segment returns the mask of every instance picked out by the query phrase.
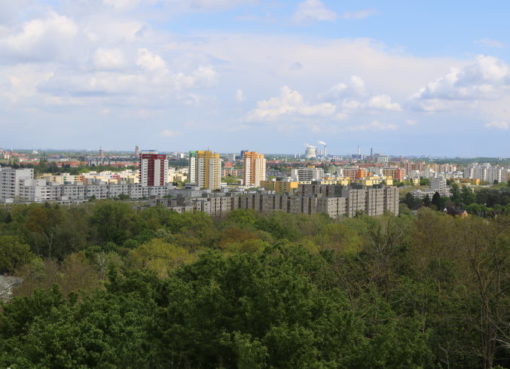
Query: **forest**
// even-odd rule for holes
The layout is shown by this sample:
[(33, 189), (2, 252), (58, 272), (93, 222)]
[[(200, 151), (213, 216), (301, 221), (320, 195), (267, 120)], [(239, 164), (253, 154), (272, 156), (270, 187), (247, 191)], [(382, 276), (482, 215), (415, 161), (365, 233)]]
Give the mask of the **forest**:
[(502, 214), (490, 217), (454, 217), (427, 207), (402, 212), (400, 216), (359, 217), (335, 220), (323, 215), (305, 216), (282, 213), (260, 214), (239, 209), (222, 218), (214, 218), (202, 213), (179, 214), (162, 207), (138, 208), (126, 201), (97, 201), (75, 206), (43, 204), (0, 206), (0, 274), (23, 277), (23, 284), (14, 291), (15, 297), (0, 304), (0, 368), (34, 368), (182, 368), (186, 369), (331, 368), (471, 369), (510, 368), (510, 218)]

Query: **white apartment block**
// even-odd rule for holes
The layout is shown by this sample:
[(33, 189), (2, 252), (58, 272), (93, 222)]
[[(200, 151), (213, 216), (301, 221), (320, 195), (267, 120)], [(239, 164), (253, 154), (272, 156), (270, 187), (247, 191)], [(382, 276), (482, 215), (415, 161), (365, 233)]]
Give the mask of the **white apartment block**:
[(0, 167), (0, 202), (4, 202), (13, 201), (17, 200), (20, 196), (20, 185), (23, 180), (30, 180), (34, 178), (34, 172), (32, 168), (26, 169), (17, 169), (6, 167)]
[(296, 169), (292, 169), (291, 172), (291, 176), (293, 181), (303, 182), (314, 181), (321, 181), (324, 176), (324, 170), (321, 168), (298, 168)]
[(135, 200), (153, 198), (160, 198), (169, 195), (174, 188), (173, 186), (143, 186), (140, 184), (74, 184), (64, 185), (52, 183), (43, 179), (33, 180), (34, 179), (20, 181), (19, 193), (15, 201), (24, 202), (48, 202), (77, 203), (95, 199), (99, 200), (106, 199), (113, 199), (123, 195)]
[(430, 178), (430, 190), (434, 192), (438, 192), (440, 196), (448, 197), (451, 195), (449, 187), (447, 186), (447, 182), (445, 178), (443, 177), (438, 177), (434, 178)]
[(488, 163), (480, 164), (474, 163), (465, 167), (464, 172), (464, 178), (469, 179), (478, 179), (483, 182), (491, 184), (497, 181), (498, 183), (507, 182), (509, 179), (509, 169), (499, 166), (493, 166)]

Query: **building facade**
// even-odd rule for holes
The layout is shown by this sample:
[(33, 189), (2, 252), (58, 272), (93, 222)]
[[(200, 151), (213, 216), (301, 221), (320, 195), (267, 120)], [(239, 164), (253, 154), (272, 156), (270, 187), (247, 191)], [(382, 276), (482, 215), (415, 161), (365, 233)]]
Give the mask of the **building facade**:
[(266, 160), (263, 154), (260, 154), (256, 152), (245, 152), (243, 158), (244, 167), (243, 176), (243, 184), (248, 187), (260, 187), (262, 181), (265, 181), (266, 177)]
[(259, 192), (251, 193), (239, 193), (219, 194), (202, 197), (177, 200), (171, 198), (169, 207), (179, 212), (194, 211), (201, 211), (214, 216), (223, 216), (236, 209), (247, 209), (263, 213), (278, 211), (294, 214), (312, 215), (321, 213), (326, 214), (332, 218), (351, 217), (362, 214), (370, 216), (378, 216), (387, 213), (399, 215), (399, 190), (395, 187), (386, 186), (377, 188), (373, 187), (354, 188), (335, 185), (317, 185), (301, 184), (297, 195)]
[(291, 169), (291, 176), (293, 181), (303, 182), (304, 181), (319, 181), (323, 179), (324, 175), (324, 170), (321, 168), (299, 168), (295, 169)]
[(189, 183), (194, 184), (204, 189), (215, 190), (221, 188), (221, 161), (220, 154), (214, 153), (210, 151), (196, 151), (190, 153), (189, 162)]
[(34, 177), (34, 170), (30, 168), (26, 169), (16, 169), (8, 167), (2, 167), (0, 170), (0, 202), (14, 201), (20, 197), (20, 188), (22, 181), (27, 180), (32, 180)]
[(142, 186), (146, 186), (150, 187), (155, 186), (163, 186), (167, 183), (168, 177), (168, 163), (167, 156), (163, 154), (153, 153), (141, 153), (140, 156), (140, 183)]

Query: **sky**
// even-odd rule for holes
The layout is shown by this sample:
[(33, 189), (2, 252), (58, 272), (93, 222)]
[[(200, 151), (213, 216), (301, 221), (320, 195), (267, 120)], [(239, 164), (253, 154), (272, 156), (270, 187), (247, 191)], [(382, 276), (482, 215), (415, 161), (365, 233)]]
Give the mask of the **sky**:
[(0, 148), (11, 148), (132, 150), (136, 147), (166, 151), (209, 149), (220, 152), (235, 152), (245, 149), (268, 153), (304, 153), (305, 145), (326, 141), (330, 154), (346, 154), (361, 151), (395, 155), (474, 156), (510, 157), (510, 115), (510, 1), (383, 1), (303, 0), (0, 0)]

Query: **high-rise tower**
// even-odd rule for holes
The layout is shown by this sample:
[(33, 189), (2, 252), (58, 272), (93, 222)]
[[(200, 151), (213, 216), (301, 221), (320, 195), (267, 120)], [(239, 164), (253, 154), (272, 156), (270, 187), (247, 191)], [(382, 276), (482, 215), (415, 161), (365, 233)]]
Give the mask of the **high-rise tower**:
[(260, 187), (260, 182), (266, 179), (266, 160), (263, 154), (260, 154), (256, 152), (245, 152), (243, 159), (244, 165), (243, 182), (245, 186), (252, 187)]
[(163, 154), (159, 154), (155, 152), (151, 152), (149, 153), (144, 153), (140, 154), (140, 182), (142, 186), (163, 186), (166, 184), (168, 176), (168, 165), (167, 156)]
[(221, 162), (220, 155), (209, 151), (192, 151), (189, 156), (189, 182), (198, 186), (201, 188), (213, 190), (220, 188), (221, 182)]

